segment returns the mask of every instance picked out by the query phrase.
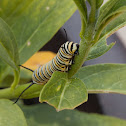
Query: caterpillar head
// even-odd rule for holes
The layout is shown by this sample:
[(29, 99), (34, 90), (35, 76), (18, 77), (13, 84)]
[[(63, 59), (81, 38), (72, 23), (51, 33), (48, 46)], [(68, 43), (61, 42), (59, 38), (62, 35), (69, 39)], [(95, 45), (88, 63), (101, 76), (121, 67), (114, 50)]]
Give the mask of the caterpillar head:
[(66, 53), (71, 55), (72, 53), (72, 55), (77, 54), (79, 54), (79, 50), (78, 52), (79, 48), (79, 44), (77, 43), (67, 41), (67, 42), (62, 45), (61, 48), (65, 50)]
[(71, 49), (74, 54), (79, 54), (79, 44), (77, 43), (73, 43), (73, 47), (72, 45)]

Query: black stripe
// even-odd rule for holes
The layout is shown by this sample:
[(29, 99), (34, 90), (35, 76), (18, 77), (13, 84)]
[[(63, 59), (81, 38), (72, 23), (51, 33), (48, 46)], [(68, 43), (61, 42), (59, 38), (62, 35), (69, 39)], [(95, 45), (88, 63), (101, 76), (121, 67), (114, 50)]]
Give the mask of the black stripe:
[(53, 72), (57, 70), (55, 67), (54, 59), (53, 58), (52, 63)]
[[(56, 63), (57, 63), (57, 65), (55, 64), (59, 69), (61, 69), (61, 65), (62, 63), (60, 63), (60, 61), (58, 61), (58, 59), (56, 59)], [(57, 56), (56, 58), (58, 58)], [(59, 64), (58, 64), (59, 63)], [(65, 65), (65, 64), (64, 65)], [(58, 65), (58, 66), (57, 66)]]
[(66, 64), (59, 61), (61, 61), (57, 56), (56, 59), (60, 66), (61, 65), (65, 65)]
[(47, 75), (47, 76), (51, 77), (48, 72), (47, 67), (46, 67), (48, 64), (45, 66), (46, 71)]
[(72, 53), (73, 45), (74, 43), (72, 42), (71, 48), (70, 49)]
[[(69, 44), (68, 42), (67, 46), (68, 52), (69, 50)], [(69, 52), (68, 53), (69, 55)]]
[(35, 71), (33, 75), (35, 79), (35, 82), (36, 80), (39, 84), (40, 81), (40, 79), (39, 81), (35, 74)]
[(52, 62), (49, 67), (49, 69), (51, 73), (52, 76), (53, 72), (51, 68), (51, 66)]
[(58, 70), (59, 72), (60, 68), (60, 67), (55, 64), (55, 62), (53, 62), (53, 69), (54, 67), (55, 71)]
[(41, 72), (44, 78), (47, 79), (49, 79), (44, 75), (43, 71), (45, 70), (42, 69), (43, 67), (41, 68)]
[[(61, 56), (61, 59), (69, 59), (69, 58), (63, 56), (61, 51), (57, 52), (59, 53), (59, 56)], [(66, 56), (67, 56), (67, 55), (66, 54)], [(62, 57), (63, 57), (64, 58), (62, 58)]]
[(51, 69), (50, 71), (51, 63), (52, 62), (48, 63), (48, 73), (51, 78), (52, 73)]
[(38, 69), (38, 75), (40, 79), (40, 80), (44, 81), (46, 80), (43, 80), (39, 72), (40, 66)]
[(69, 54), (66, 49), (65, 45), (67, 44), (65, 43), (63, 48), (61, 49), (64, 49), (65, 53), (68, 54)]

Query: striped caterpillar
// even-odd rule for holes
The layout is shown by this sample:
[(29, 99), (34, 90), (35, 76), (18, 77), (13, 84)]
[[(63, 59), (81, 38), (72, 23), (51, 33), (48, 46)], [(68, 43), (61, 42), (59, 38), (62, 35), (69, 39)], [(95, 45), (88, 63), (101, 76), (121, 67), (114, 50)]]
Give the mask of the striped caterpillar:
[(48, 81), (51, 77), (53, 73), (54, 72), (56, 71), (67, 72), (69, 71), (71, 66), (74, 62), (74, 59), (75, 55), (79, 54), (79, 44), (71, 42), (68, 42), (68, 41), (62, 45), (61, 46), (59, 50), (58, 51), (57, 55), (50, 61), (46, 64), (43, 64), (45, 65), (39, 67), (34, 71), (26, 67), (22, 66), (24, 68), (29, 70), (33, 72), (32, 79), (32, 83), (25, 89), (24, 90), (19, 96), (15, 102), (16, 103), (20, 97), (24, 92), (25, 91), (34, 84), (44, 84), (48, 82)]

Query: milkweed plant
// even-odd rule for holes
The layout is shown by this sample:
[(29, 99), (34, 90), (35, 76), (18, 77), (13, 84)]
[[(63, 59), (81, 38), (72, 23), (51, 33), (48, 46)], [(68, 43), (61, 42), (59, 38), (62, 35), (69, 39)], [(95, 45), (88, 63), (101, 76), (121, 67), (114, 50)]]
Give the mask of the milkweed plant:
[[(43, 126), (47, 125), (51, 126), (56, 125), (58, 126), (63, 125), (75, 125), (79, 126), (81, 125), (100, 126), (104, 124), (104, 126), (113, 126), (126, 125), (126, 121), (108, 116), (103, 116), (96, 114), (81, 113), (76, 110), (71, 111), (68, 109), (73, 109), (85, 102), (87, 102), (89, 93), (113, 93), (126, 94), (125, 78), (126, 68), (125, 64), (99, 64), (82, 67), (84, 62), (98, 57), (104, 54), (114, 46), (115, 42), (107, 45), (106, 40), (108, 37), (119, 29), (126, 25), (126, 0), (109, 0), (103, 5), (104, 0), (61, 0), (63, 1), (55, 0), (12, 0), (14, 1), (6, 0), (0, 0), (0, 88), (0, 125), (7, 126), (15, 125), (28, 126), (26, 125), (32, 126), (39, 125)], [(41, 103), (45, 102), (49, 104), (40, 104), (28, 106), (22, 104), (21, 100), (17, 104), (13, 104), (14, 101), (21, 93), (25, 89), (30, 85), (29, 81), (32, 75), (29, 71), (22, 69), (18, 66), (25, 63), (30, 57), (47, 43), (63, 25), (73, 14), (78, 8), (81, 20), (80, 40), (79, 47), (79, 55), (75, 56), (73, 64), (68, 72), (55, 71), (47, 83), (43, 85), (39, 84), (35, 84), (28, 89), (22, 94), (21, 99), (28, 99), (39, 97), (39, 102)], [(87, 2), (90, 6), (90, 12), (87, 11)]]

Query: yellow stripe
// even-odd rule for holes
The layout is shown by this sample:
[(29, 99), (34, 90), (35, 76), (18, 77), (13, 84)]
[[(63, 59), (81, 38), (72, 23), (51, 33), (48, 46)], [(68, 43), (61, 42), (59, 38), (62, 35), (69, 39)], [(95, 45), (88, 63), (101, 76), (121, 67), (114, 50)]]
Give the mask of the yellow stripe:
[(70, 47), (71, 48), (72, 43), (71, 41), (68, 47), (70, 53), (72, 54)]
[(59, 53), (58, 52), (57, 56), (61, 61), (65, 62), (64, 58), (61, 58)]
[(38, 68), (35, 72), (36, 77), (38, 80), (39, 82), (40, 79), (38, 75), (37, 76)]
[(51, 77), (52, 74), (49, 69), (50, 68), (48, 68), (50, 64), (47, 65), (48, 72), (50, 75)]
[(47, 75), (45, 70), (46, 64), (43, 66), (43, 71), (44, 75), (48, 80), (49, 78), (49, 76)]
[(37, 83), (40, 83), (40, 81), (38, 81), (35, 77), (33, 73), (32, 78), (32, 80)]
[(43, 76), (41, 72), (42, 65), (39, 69), (39, 73), (41, 77)]
[(69, 55), (65, 53), (62, 48), (60, 49), (61, 51), (64, 55)]
[[(41, 81), (45, 80), (45, 79), (41, 71), (42, 67), (42, 65), (39, 69), (39, 74), (43, 80)], [(42, 71), (43, 71), (43, 70), (42, 69)]]
[(45, 75), (47, 79), (47, 77), (45, 71), (45, 64), (43, 67), (43, 71), (44, 77)]
[(53, 64), (51, 62), (50, 66), (53, 72), (54, 72), (53, 65), (52, 67)]

